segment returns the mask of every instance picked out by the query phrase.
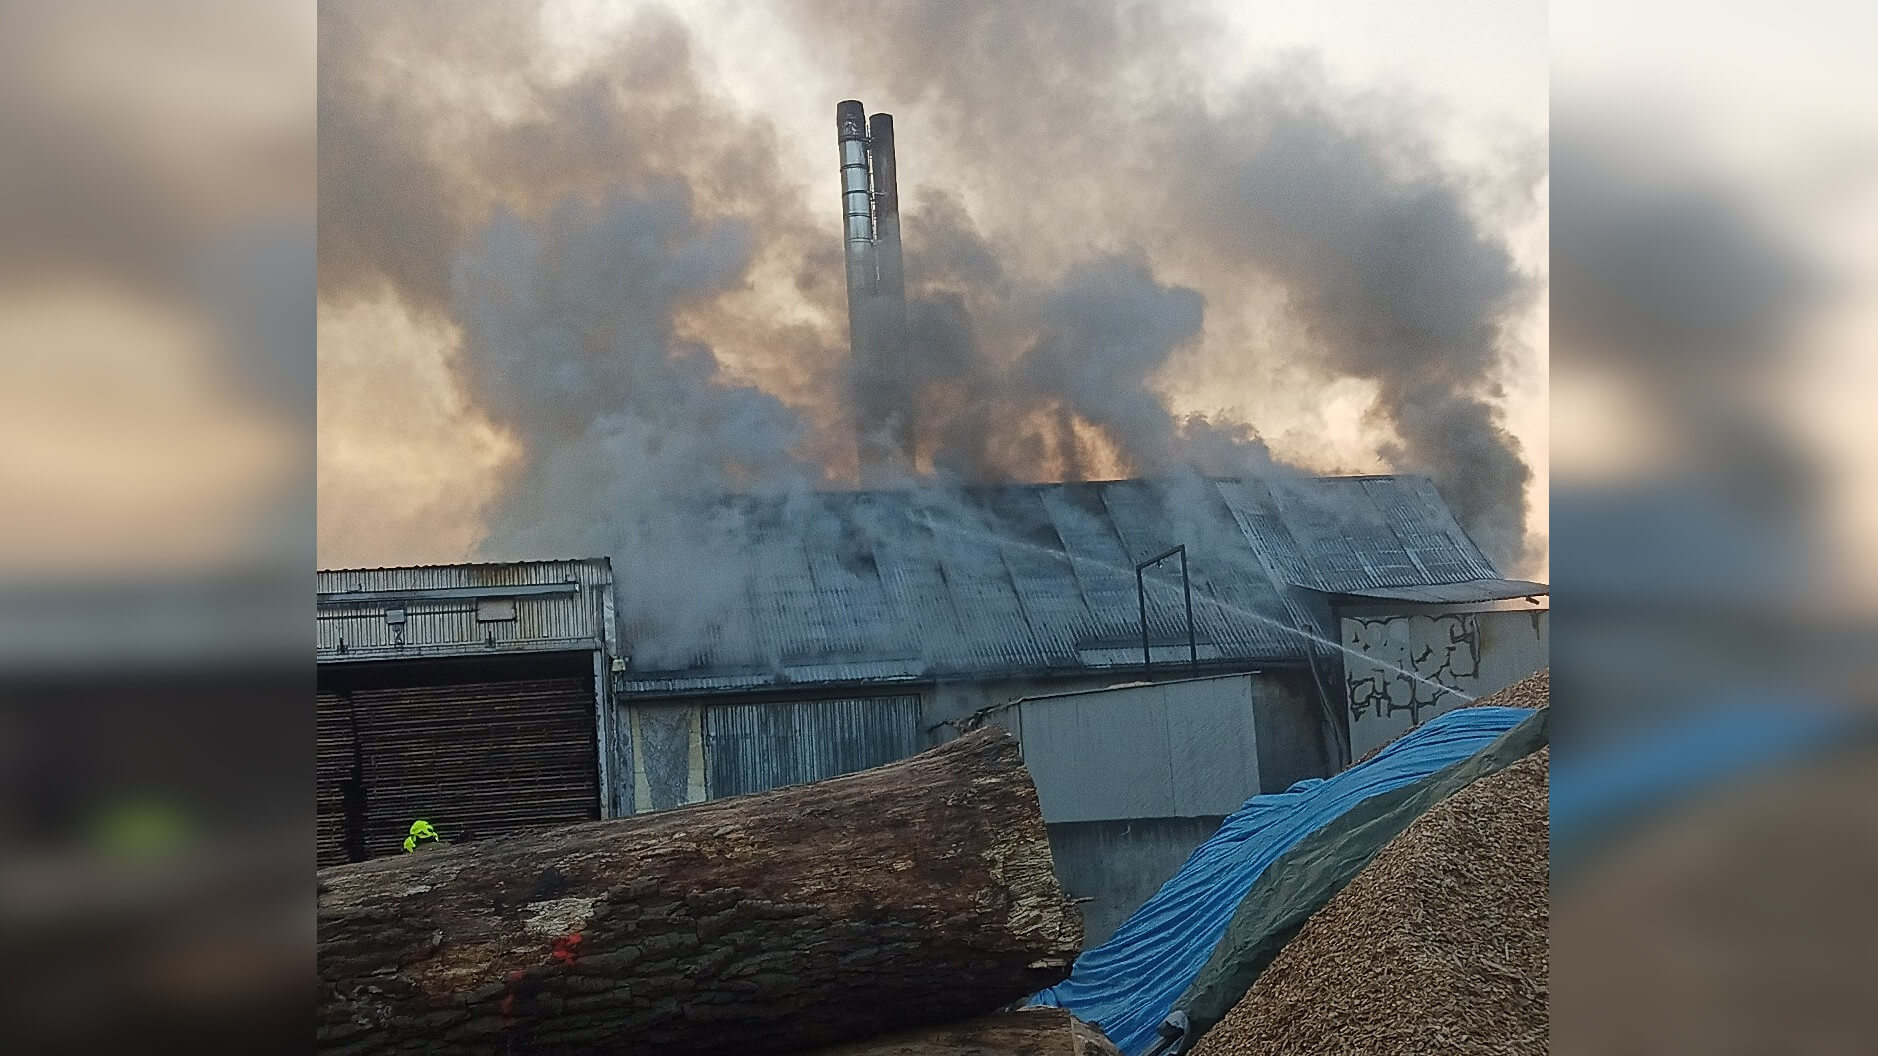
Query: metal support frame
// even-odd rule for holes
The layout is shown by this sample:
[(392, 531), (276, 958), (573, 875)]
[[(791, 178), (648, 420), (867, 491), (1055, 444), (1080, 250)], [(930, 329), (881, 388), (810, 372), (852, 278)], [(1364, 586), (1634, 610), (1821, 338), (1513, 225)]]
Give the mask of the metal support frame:
[(1146, 561), (1137, 563), (1135, 570), (1137, 581), (1140, 627), (1144, 670), (1151, 669), (1151, 655), (1145, 591), (1145, 570), (1171, 557), (1179, 555), (1187, 624), (1190, 665), (1197, 668), (1197, 642), (1194, 622), (1190, 579), (1185, 544), (1180, 544)]

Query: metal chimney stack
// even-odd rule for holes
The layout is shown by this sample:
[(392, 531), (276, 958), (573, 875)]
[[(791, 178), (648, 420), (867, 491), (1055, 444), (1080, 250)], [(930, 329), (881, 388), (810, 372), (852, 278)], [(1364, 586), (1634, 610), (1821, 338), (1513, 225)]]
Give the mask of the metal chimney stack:
[(872, 177), (875, 233), (877, 241), (877, 261), (880, 291), (903, 316), (905, 298), (894, 140), (893, 118), (890, 114), (876, 113), (870, 120), (869, 152), (872, 160)]
[(841, 165), (844, 235), (851, 345), (859, 394), (858, 442), (862, 483), (872, 486), (892, 483), (906, 475), (912, 463), (907, 437), (914, 415), (909, 394), (894, 382), (907, 376), (903, 362), (907, 325), (892, 118), (886, 114), (875, 114), (870, 125), (862, 103), (851, 99), (838, 104), (836, 114)]
[(865, 110), (861, 102), (849, 99), (837, 105), (838, 146), (840, 151), (846, 269), (851, 346), (856, 357), (865, 357), (868, 351), (866, 311), (879, 283), (875, 256), (873, 208)]

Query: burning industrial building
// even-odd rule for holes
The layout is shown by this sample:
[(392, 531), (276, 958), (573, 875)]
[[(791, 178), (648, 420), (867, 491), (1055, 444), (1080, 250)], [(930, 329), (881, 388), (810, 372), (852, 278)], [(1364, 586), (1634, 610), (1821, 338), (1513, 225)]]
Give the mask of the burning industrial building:
[[(829, 777), (901, 759), (987, 721), (1017, 733), (1039, 782), (1059, 873), (1072, 894), (1090, 898), (1093, 938), (1120, 921), (1245, 797), (1335, 772), (1415, 724), (1545, 666), (1545, 586), (1513, 577), (1474, 540), (1433, 479), (1413, 474), (1318, 476), (1283, 466), (1250, 429), (1172, 414), (1145, 386), (1146, 376), (1199, 331), (1204, 299), (1124, 257), (1099, 261), (1066, 278), (1038, 307), (1029, 345), (1012, 360), (985, 356), (964, 308), (930, 292), (909, 299), (901, 231), (894, 119), (849, 100), (835, 110), (850, 351), (842, 396), (857, 477), (844, 483), (802, 449), (806, 423), (779, 398), (729, 377), (710, 351), (677, 336), (680, 308), (731, 284), (750, 251), (746, 227), (698, 218), (683, 190), (554, 209), (537, 222), (501, 215), (455, 266), (450, 289), (465, 336), (464, 382), (496, 420), (521, 424), (527, 443), (522, 468), (491, 515), (489, 548), (514, 556), (593, 555), (595, 559), (321, 572), (322, 861), (395, 851), (409, 813), (475, 835), (585, 817), (618, 817)], [(417, 752), (414, 741), (441, 738), (448, 752)]]

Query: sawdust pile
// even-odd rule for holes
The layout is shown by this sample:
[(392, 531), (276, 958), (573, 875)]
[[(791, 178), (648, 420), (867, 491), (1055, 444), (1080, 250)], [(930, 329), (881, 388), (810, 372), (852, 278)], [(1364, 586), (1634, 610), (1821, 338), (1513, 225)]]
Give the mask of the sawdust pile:
[[(1308, 921), (1236, 1007), (1195, 1047), (1194, 1056), (1288, 1056), (1292, 1054), (1546, 1054), (1549, 1025), (1549, 881), (1548, 798), (1549, 750), (1543, 750), (1465, 788), (1431, 809), (1388, 845), (1344, 890)], [(1505, 691), (1526, 706), (1543, 705), (1544, 673)]]
[(1510, 686), (1478, 699), (1468, 706), (1475, 707), (1496, 706), (1501, 707), (1534, 708), (1549, 706), (1549, 668), (1540, 671)]

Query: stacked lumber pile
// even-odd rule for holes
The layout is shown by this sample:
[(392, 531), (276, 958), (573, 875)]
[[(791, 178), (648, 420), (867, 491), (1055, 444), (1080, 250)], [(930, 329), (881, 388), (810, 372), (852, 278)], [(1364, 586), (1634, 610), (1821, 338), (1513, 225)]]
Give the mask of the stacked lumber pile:
[[(318, 897), (319, 1050), (327, 1054), (628, 1052), (743, 1054), (810, 1052), (830, 1044), (982, 1017), (1065, 977), (1081, 945), (1081, 919), (1057, 884), (1034, 788), (1008, 733), (990, 727), (900, 763), (831, 780), (623, 820), (597, 822), (321, 870)], [(1099, 1056), (1065, 1017), (995, 1018), (927, 1037), (841, 1050), (844, 1054), (1033, 1052)]]
[(1475, 782), (1430, 809), (1394, 840), (1340, 893), (1310, 918), (1226, 1018), (1201, 1038), (1193, 1056), (1287, 1056), (1293, 1054), (1547, 1053), (1548, 1049), (1548, 750), (1542, 749), (1498, 773)]

